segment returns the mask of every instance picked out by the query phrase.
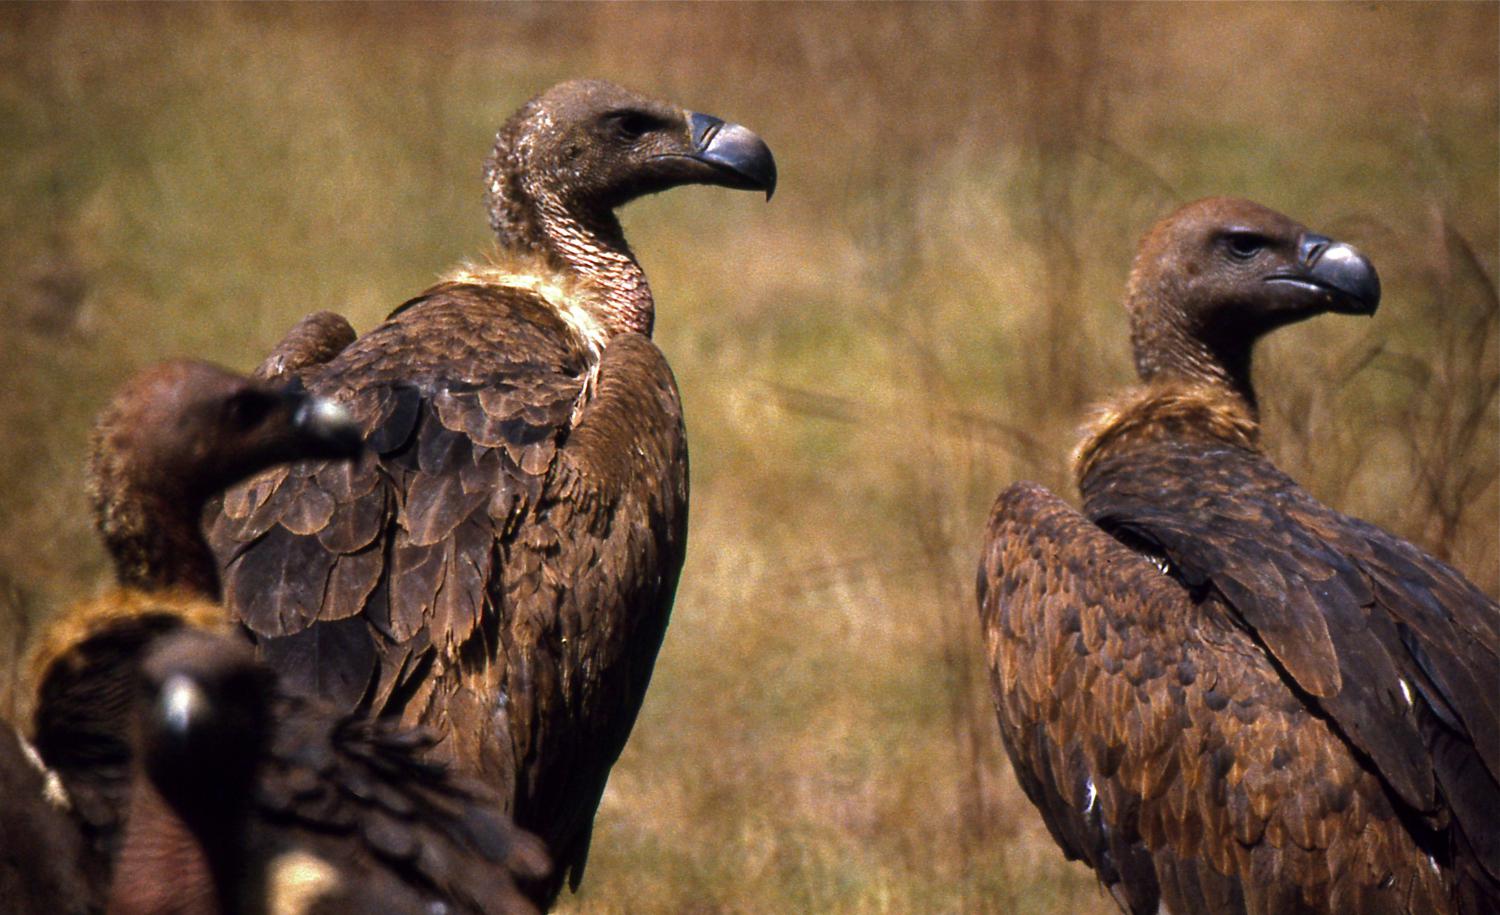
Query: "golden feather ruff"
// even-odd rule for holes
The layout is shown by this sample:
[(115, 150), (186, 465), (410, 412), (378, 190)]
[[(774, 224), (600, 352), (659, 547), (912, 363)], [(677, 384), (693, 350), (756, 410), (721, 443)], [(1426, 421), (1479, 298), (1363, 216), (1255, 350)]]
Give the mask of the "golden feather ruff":
[(1084, 427), (1082, 439), (1072, 454), (1075, 481), (1082, 481), (1098, 461), (1113, 452), (1129, 449), (1135, 445), (1165, 439), (1210, 439), (1253, 451), (1259, 451), (1259, 424), (1251, 410), (1240, 397), (1222, 387), (1178, 381), (1166, 381), (1135, 388), (1098, 408), (1093, 419)]
[(134, 622), (164, 618), (174, 619), (182, 626), (228, 635), (234, 628), (222, 607), (191, 588), (176, 588), (151, 592), (127, 588), (112, 588), (94, 598), (74, 605), (51, 621), (28, 653), (25, 668), (28, 674), (27, 688), (22, 691), (18, 703), (18, 721), (31, 721), (36, 688), (61, 665), (76, 665), (83, 662), (74, 650), (88, 640)]

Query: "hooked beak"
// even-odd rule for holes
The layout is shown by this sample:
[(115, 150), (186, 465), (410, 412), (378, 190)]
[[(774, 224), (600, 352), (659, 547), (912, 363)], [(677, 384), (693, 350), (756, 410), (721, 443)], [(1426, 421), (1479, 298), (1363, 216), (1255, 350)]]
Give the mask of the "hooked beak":
[(1327, 311), (1346, 314), (1373, 315), (1378, 307), (1381, 291), (1378, 275), (1372, 263), (1354, 247), (1308, 231), (1298, 240), (1298, 261), (1300, 269), (1296, 275), (1283, 274), (1270, 278), (1270, 282), (1293, 284), (1314, 291), (1323, 297), (1323, 304)]
[(691, 157), (715, 168), (722, 180), (718, 183), (733, 188), (751, 190), (764, 190), (768, 201), (774, 192), (777, 178), (775, 161), (767, 145), (753, 132), (739, 124), (727, 123), (710, 115), (691, 113), (689, 117), (693, 151)]

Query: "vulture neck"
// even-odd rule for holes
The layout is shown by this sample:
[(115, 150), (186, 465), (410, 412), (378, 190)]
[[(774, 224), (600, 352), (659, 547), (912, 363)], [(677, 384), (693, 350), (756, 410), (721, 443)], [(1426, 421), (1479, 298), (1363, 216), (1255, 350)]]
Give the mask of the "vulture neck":
[(227, 890), (231, 882), (224, 868), (214, 866), (215, 855), (148, 779), (138, 778), (132, 787), (129, 816), (119, 859), (115, 866), (109, 911), (115, 915), (148, 915), (165, 911), (189, 915), (219, 915), (237, 911)]
[(1146, 294), (1146, 302), (1132, 301), (1128, 307), (1132, 316), (1131, 335), (1138, 377), (1146, 384), (1175, 384), (1218, 389), (1221, 396), (1238, 399), (1253, 420), (1258, 418), (1258, 403), (1251, 381), (1251, 355), (1257, 334), (1240, 327), (1194, 327), (1188, 311), (1172, 302), (1169, 294)]
[(96, 520), (106, 546), (114, 562), (117, 580), (122, 587), (151, 592), (180, 588), (215, 603), (220, 599), (220, 585), (215, 562), (199, 526), (205, 499), (186, 493), (169, 493), (127, 483), (106, 489), (96, 503)]
[(1086, 431), (1073, 456), (1075, 480), (1082, 490), (1085, 479), (1105, 460), (1141, 447), (1164, 442), (1193, 441), (1259, 452), (1259, 424), (1254, 412), (1238, 394), (1217, 383), (1154, 381), (1130, 391), (1102, 407)]
[[(542, 177), (518, 178), (531, 172), (514, 166), (514, 157), (496, 152), (489, 178), (491, 223), (502, 248), (542, 257), (554, 270), (583, 279), (597, 291), (584, 305), (610, 338), (622, 332), (651, 336), (654, 322), (654, 301), (644, 272), (627, 244), (617, 218), (609, 207), (592, 207), (568, 201)], [(507, 162), (511, 167), (498, 169), (494, 162)]]

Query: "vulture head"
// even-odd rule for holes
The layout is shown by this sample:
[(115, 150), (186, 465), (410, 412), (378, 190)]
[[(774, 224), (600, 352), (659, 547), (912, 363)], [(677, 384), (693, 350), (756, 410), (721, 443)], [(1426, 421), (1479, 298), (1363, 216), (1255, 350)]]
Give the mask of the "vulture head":
[[(259, 383), (203, 362), (174, 361), (146, 370), (129, 381), (95, 422), (88, 482), (97, 527), (115, 559), (122, 585), (163, 586), (184, 578), (217, 596), (217, 585), (196, 580), (193, 574), (173, 575), (172, 562), (194, 563), (207, 552), (197, 524), (205, 503), (211, 495), (268, 466), (296, 459), (354, 457), (363, 449), (361, 431), (345, 409), (299, 388)], [(205, 570), (212, 576), (211, 560)]]
[(114, 475), (127, 471), (136, 486), (159, 481), (162, 486), (180, 487), (182, 494), (202, 499), (270, 465), (294, 459), (350, 457), (359, 454), (362, 444), (360, 430), (344, 408), (294, 387), (262, 384), (205, 363), (185, 360), (165, 363), (136, 375), (120, 391), (96, 422), (91, 470), (96, 483), (95, 492)]
[(1136, 365), (1141, 380), (1189, 380), (1229, 386), (1255, 406), (1249, 378), (1252, 347), (1259, 337), (1280, 327), (1324, 313), (1373, 314), (1381, 297), (1378, 275), (1370, 261), (1350, 245), (1316, 234), (1284, 215), (1247, 200), (1220, 197), (1191, 202), (1157, 223), (1141, 241), (1126, 291)]
[(747, 128), (638, 94), (602, 80), (573, 80), (556, 85), (528, 102), (502, 127), (485, 168), (486, 196), (492, 225), (503, 245), (547, 252), (546, 236), (557, 233), (557, 220), (573, 220), (595, 230), (612, 224), (612, 211), (635, 198), (681, 185), (702, 184), (773, 193), (777, 168), (768, 146)]
[(217, 829), (224, 808), (248, 802), (256, 761), (262, 757), (270, 737), (269, 699), (276, 687), (272, 674), (255, 660), (251, 645), (241, 640), (190, 629), (166, 637), (153, 648), (141, 667), (141, 700), (137, 706), (142, 768), (161, 794), (192, 828)]

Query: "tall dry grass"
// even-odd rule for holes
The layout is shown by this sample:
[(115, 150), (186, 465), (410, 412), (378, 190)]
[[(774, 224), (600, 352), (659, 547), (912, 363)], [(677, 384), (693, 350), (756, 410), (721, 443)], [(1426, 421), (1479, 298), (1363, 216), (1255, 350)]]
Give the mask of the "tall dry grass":
[(1087, 405), (1130, 381), (1120, 289), (1138, 233), (1176, 203), (1214, 192), (1252, 196), (1362, 246), (1379, 265), (1387, 296), (1375, 320), (1323, 318), (1269, 340), (1256, 367), (1275, 456), (1319, 496), (1447, 555), (1493, 595), (1500, 589), (1500, 342), (1494, 280), (1500, 261), (1500, 28), (1493, 5), (663, 6), (0, 7), (1, 288), (13, 395), (0, 401), (0, 601), (11, 608), (0, 664), (32, 621), (97, 586), (105, 570), (85, 521), (80, 476), (87, 420), (112, 386), (145, 361), (189, 353), (247, 367), (302, 313), (337, 307), (364, 330), (445, 267), (486, 244), (477, 173), (494, 125), (527, 96), (564, 75), (603, 75), (751, 125), (776, 149), (783, 183), (771, 205), (710, 188), (678, 191), (631, 206), (624, 222), (659, 296), (658, 335), (684, 390), (694, 460), (692, 538), (674, 618), (645, 709), (601, 808), (588, 879), (564, 909), (579, 912), (1111, 912), (1087, 871), (1064, 862), (1007, 771), (986, 693), (971, 589), (980, 531), (992, 497), (1011, 480), (1032, 478), (1071, 496), (1065, 460)]

